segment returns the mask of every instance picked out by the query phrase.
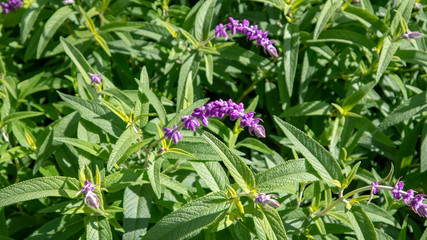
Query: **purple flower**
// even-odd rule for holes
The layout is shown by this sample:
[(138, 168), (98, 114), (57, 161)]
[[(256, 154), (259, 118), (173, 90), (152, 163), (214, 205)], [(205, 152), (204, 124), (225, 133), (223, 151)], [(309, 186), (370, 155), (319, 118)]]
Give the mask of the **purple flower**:
[(414, 4), (414, 8), (418, 10), (422, 10), (423, 9), (423, 5), (420, 3), (418, 2)]
[(249, 112), (242, 117), (240, 126), (243, 128), (247, 126), (249, 127), (249, 132), (252, 136), (253, 135), (252, 132), (254, 132), (257, 137), (261, 137), (264, 138), (265, 136), (265, 130), (263, 126), (258, 124), (258, 123), (263, 120), (259, 118), (253, 118), (254, 114), (254, 112)]
[(265, 206), (266, 204), (270, 206), (271, 207), (276, 208), (280, 207), (280, 203), (276, 200), (275, 199), (271, 199), (271, 196), (275, 196), (278, 197), (277, 195), (273, 194), (268, 194), (268, 195), (264, 193), (260, 193), (256, 196), (255, 201), (255, 203), (262, 203), (263, 208), (267, 209)]
[(90, 181), (86, 179), (85, 184), (82, 188), (76, 195), (77, 195), (81, 193), (85, 194), (85, 196), (84, 201), (86, 205), (94, 208), (97, 209), (99, 208), (99, 203), (97, 195), (94, 193), (93, 192), (95, 188), (95, 184), (94, 186)]
[(249, 21), (245, 19), (241, 22), (230, 17), (229, 18), (229, 23), (224, 26), (222, 23), (218, 24), (215, 28), (215, 37), (220, 37), (224, 36), (227, 41), (228, 36), (225, 29), (230, 29), (232, 35), (234, 35), (238, 32), (246, 35), (248, 40), (252, 41), (255, 40), (257, 41), (257, 46), (261, 45), (264, 49), (264, 52), (270, 54), (271, 56), (278, 57), (277, 50), (273, 45), (275, 42), (268, 39), (268, 32), (266, 31), (259, 30), (257, 25), (250, 25)]
[(191, 116), (183, 116), (181, 119), (181, 121), (185, 123), (185, 128), (188, 129), (192, 129), (190, 130), (195, 131), (197, 126), (198, 128), (200, 125), (199, 121), (190, 115)]
[(402, 38), (406, 39), (407, 40), (415, 39), (423, 37), (423, 34), (419, 32), (407, 32), (409, 33), (404, 33), (402, 34)]
[(88, 72), (88, 73), (90, 76), (91, 80), (91, 84), (98, 84), (98, 85), (102, 84), (102, 82), (101, 75), (103, 74), (93, 74)]
[(379, 189), (377, 189), (378, 183), (379, 185), (378, 181), (374, 181), (376, 182), (372, 182), (371, 185), (371, 191), (373, 194), (377, 194), (379, 191)]
[(400, 180), (400, 177), (396, 182), (394, 187), (392, 191), (393, 196), (396, 200), (400, 200), (402, 196), (402, 195), (400, 191), (403, 190), (403, 182), (398, 180)]
[(414, 198), (414, 193), (416, 192), (411, 189), (409, 189), (403, 197), (403, 200), (406, 205), (408, 205), (410, 201)]
[[(420, 210), (424, 211), (425, 210), (424, 208), (425, 208), (422, 203), (425, 199), (424, 200), (424, 196), (427, 196), (427, 195), (423, 194), (417, 194), (412, 200), (410, 204), (412, 210), (420, 216), (422, 216), (419, 211)], [(424, 212), (423, 211), (423, 216), (424, 214)], [(423, 207), (422, 208), (422, 209), (419, 208)]]
[(2, 13), (5, 14), (6, 14), (17, 9), (22, 7), (23, 6), (23, 2), (20, 0), (8, 0), (8, 3), (2, 2), (1, 1), (0, 5), (2, 9)]
[(175, 125), (172, 130), (168, 128), (164, 128), (165, 134), (165, 135), (168, 139), (172, 139), (175, 144), (176, 144), (180, 141), (178, 140), (182, 140), (183, 138), (179, 131), (175, 129), (178, 127)]

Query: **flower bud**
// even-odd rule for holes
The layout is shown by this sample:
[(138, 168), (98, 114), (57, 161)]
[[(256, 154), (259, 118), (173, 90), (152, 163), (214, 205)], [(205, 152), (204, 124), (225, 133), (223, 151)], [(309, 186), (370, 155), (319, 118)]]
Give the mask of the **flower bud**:
[(97, 195), (91, 191), (87, 193), (84, 199), (84, 201), (86, 205), (96, 209), (100, 208), (99, 207), (99, 203)]

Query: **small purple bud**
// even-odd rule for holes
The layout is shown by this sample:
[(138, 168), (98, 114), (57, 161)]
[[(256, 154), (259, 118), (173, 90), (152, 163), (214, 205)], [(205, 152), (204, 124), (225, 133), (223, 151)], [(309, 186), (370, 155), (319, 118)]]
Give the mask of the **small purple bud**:
[(403, 33), (402, 35), (402, 39), (403, 38), (407, 40), (415, 39), (423, 37), (423, 34), (419, 32), (411, 32), (407, 33)]
[(74, 0), (63, 0), (62, 2), (64, 5), (73, 4), (74, 4)]
[(191, 116), (183, 116), (181, 119), (181, 121), (185, 123), (185, 128), (188, 129), (192, 129), (190, 130), (195, 131), (198, 126), (199, 128), (200, 124), (197, 119), (196, 119), (190, 115)]
[(403, 182), (398, 180), (400, 180), (400, 177), (396, 182), (394, 187), (392, 191), (393, 196), (396, 200), (400, 200), (402, 196), (402, 195), (400, 191), (403, 190)]
[(176, 124), (173, 128), (174, 130), (168, 129), (170, 128), (164, 128), (165, 134), (164, 134), (168, 139), (172, 139), (175, 144), (176, 144), (180, 141), (178, 140), (182, 140), (183, 138), (179, 131), (175, 130), (177, 127)]
[(420, 216), (427, 218), (427, 204), (420, 204), (422, 205), (418, 208), (418, 212)]
[(93, 74), (88, 72), (88, 73), (90, 76), (91, 80), (91, 84), (98, 84), (98, 85), (102, 84), (101, 74)]
[(163, 152), (164, 150), (165, 149), (161, 148), (156, 152), (159, 154)]
[(271, 196), (279, 197), (277, 195), (273, 194), (268, 194), (268, 195), (264, 193), (260, 193), (256, 196), (255, 201), (255, 203), (262, 203), (263, 208), (267, 209), (266, 206), (267, 205), (269, 205), (271, 207), (276, 208), (280, 207), (280, 203), (276, 200), (275, 199), (271, 199)]
[(421, 3), (417, 2), (416, 4), (415, 2), (414, 8), (418, 10), (422, 10), (423, 9), (423, 5)]
[(91, 191), (87, 193), (84, 199), (84, 201), (86, 205), (91, 207), (97, 209), (99, 208), (99, 204), (98, 197), (96, 194)]
[(352, 3), (356, 4), (360, 2), (360, 0), (352, 0)]

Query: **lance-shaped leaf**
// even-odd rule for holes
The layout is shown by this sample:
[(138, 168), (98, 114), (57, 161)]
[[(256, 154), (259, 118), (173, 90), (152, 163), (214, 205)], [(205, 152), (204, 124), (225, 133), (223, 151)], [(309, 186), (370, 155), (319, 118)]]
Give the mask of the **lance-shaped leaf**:
[(38, 16), (44, 7), (44, 6), (47, 1), (48, 0), (36, 0), (38, 1), (33, 1), (22, 17), (21, 22), (20, 31), (21, 43), (24, 43), (28, 36), (31, 30), (31, 29), (35, 23)]
[(351, 210), (347, 212), (347, 216), (350, 221), (358, 240), (376, 240), (377, 238), (377, 234), (376, 234), (374, 226), (369, 218), (362, 208), (358, 205), (354, 203), (351, 207)]
[(119, 137), (124, 130), (125, 123), (118, 117), (109, 109), (107, 107), (92, 101), (85, 100), (69, 95), (64, 94), (59, 92), (60, 97), (65, 101), (71, 104), (75, 109), (81, 113), (82, 117), (98, 126), (99, 127), (109, 134), (117, 138)]
[(341, 169), (338, 163), (331, 154), (327, 151), (317, 142), (311, 138), (306, 134), (292, 125), (283, 121), (279, 117), (274, 116), (274, 120), (279, 127), (285, 134), (296, 148), (308, 161), (317, 172), (320, 177), (324, 180), (331, 186), (337, 186), (337, 179), (340, 183), (343, 179), (343, 174)]
[(373, 81), (363, 86), (358, 90), (353, 93), (345, 99), (342, 105), (343, 111), (344, 109), (344, 114), (349, 112), (354, 106), (358, 104), (360, 100), (361, 100), (375, 87), (376, 83), (376, 82)]
[(35, 231), (28, 237), (27, 236), (26, 240), (54, 239), (65, 239), (81, 230), (83, 226), (83, 218), (78, 215), (75, 214), (71, 215), (66, 215), (55, 219), (48, 222)]
[(290, 23), (285, 26), (284, 31), (284, 41), (283, 68), (284, 74), (278, 78), (278, 83), (280, 99), (282, 104), (289, 104), (292, 96), (295, 75), (298, 62), (299, 44), (299, 30), (297, 24)]
[(150, 165), (147, 172), (148, 173), (148, 177), (150, 181), (152, 188), (158, 199), (159, 198), (160, 199), (162, 191), (161, 192), (160, 174), (161, 166), (163, 162), (164, 158), (162, 157), (161, 156), (154, 159), (153, 155), (150, 155)]
[(168, 240), (175, 240), (188, 239), (197, 234), (205, 228), (225, 215), (228, 208), (229, 208), (228, 197), (224, 192), (212, 192), (185, 205), (180, 209), (173, 212), (165, 217), (150, 229), (142, 239), (145, 240), (157, 239)]
[(40, 37), (37, 48), (37, 58), (41, 58), (40, 57), (47, 45), (50, 40), (65, 20), (74, 12), (72, 8), (69, 6), (63, 6), (63, 7), (54, 12), (54, 14), (49, 18), (44, 26), (43, 31), (43, 32)]
[(130, 148), (134, 145), (133, 143), (140, 135), (131, 127), (130, 127), (124, 131), (115, 144), (113, 149), (108, 159), (107, 168), (109, 172), (113, 167), (123, 156), (128, 150)]
[(69, 144), (85, 152), (91, 154), (86, 157), (90, 158), (91, 156), (90, 155), (92, 155), (97, 157), (105, 161), (108, 159), (108, 152), (103, 148), (97, 144), (82, 140), (74, 138), (63, 138), (57, 137), (59, 138), (54, 138), (54, 140)]
[(18, 112), (12, 113), (6, 116), (2, 121), (1, 127), (8, 123), (14, 121), (16, 121), (22, 119), (34, 117), (39, 116), (44, 114), (42, 112), (27, 111), (23, 112)]
[(46, 177), (36, 178), (17, 183), (7, 187), (0, 190), (0, 207), (10, 205), (19, 202), (31, 200), (50, 196), (57, 197), (61, 197), (74, 198), (80, 188), (80, 185), (78, 180), (74, 178), (58, 176), (53, 177)]
[(389, 64), (397, 50), (400, 44), (400, 41), (398, 41), (394, 42), (388, 35), (384, 40), (381, 51), (376, 76), (376, 82), (378, 82), (386, 70)]
[(260, 173), (255, 176), (257, 184), (256, 187), (259, 191), (273, 191), (277, 189), (283, 189), (286, 185), (298, 183), (302, 182), (306, 182), (317, 181), (318, 179), (314, 174), (316, 173), (311, 169), (307, 168), (306, 159), (297, 159), (293, 160), (287, 161), (272, 168)]
[(87, 239), (94, 239), (111, 240), (113, 239), (112, 234), (110, 227), (109, 222), (106, 217), (98, 215), (93, 215), (95, 216), (90, 216), (86, 224), (86, 234)]
[(261, 208), (255, 210), (255, 221), (256, 221), (261, 225), (262, 229), (263, 235), (265, 235), (267, 239), (272, 240), (286, 240), (288, 239), (284, 228), (283, 223), (279, 215), (276, 210), (272, 209), (268, 210)]
[(244, 192), (249, 192), (255, 185), (255, 178), (252, 172), (243, 160), (237, 155), (233, 152), (223, 143), (211, 134), (202, 130), (198, 129), (198, 132), (202, 134), (205, 139), (214, 149), (220, 157), (225, 165), (229, 170), (231, 175), (239, 186), (243, 189)]
[(374, 134), (378, 132), (382, 131), (389, 127), (408, 119), (412, 117), (420, 112), (427, 107), (427, 90), (419, 94), (412, 97), (403, 102), (403, 103), (389, 114), (380, 124)]
[(208, 187), (213, 191), (218, 191), (225, 190), (226, 186), (226, 184), (230, 184), (227, 175), (224, 170), (220, 163), (216, 162), (192, 162), (194, 161), (190, 162), (190, 163), (196, 171), (198, 175), (202, 178)]
[(141, 235), (146, 233), (149, 221), (151, 217), (150, 208), (152, 204), (153, 194), (152, 190), (148, 184), (141, 184), (143, 185), (132, 186), (125, 189), (123, 200), (123, 228), (125, 232), (122, 239), (137, 239), (139, 240)]
[(323, 29), (327, 23), (330, 18), (334, 15), (337, 9), (338, 9), (342, 2), (342, 0), (327, 0), (325, 4), (322, 8), (322, 10), (318, 18), (314, 32), (314, 34), (313, 39), (317, 39)]

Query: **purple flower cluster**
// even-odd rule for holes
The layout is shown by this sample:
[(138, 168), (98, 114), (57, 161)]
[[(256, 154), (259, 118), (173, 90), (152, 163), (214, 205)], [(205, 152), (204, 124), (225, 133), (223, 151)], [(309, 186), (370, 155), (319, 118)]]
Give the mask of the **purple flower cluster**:
[[(240, 127), (248, 127), (249, 132), (252, 136), (254, 134), (258, 137), (265, 137), (265, 130), (263, 126), (258, 123), (263, 120), (259, 118), (254, 118), (254, 112), (250, 112), (245, 114), (245, 110), (242, 103), (236, 104), (231, 99), (227, 101), (221, 99), (214, 101), (210, 102), (205, 105), (195, 109), (191, 115), (187, 116), (183, 116), (181, 119), (184, 128), (194, 131), (201, 125), (199, 119), (203, 125), (207, 126), (209, 123), (209, 117), (216, 117), (221, 118), (228, 114), (230, 120), (234, 121), (241, 117)], [(175, 144), (182, 139), (182, 135), (178, 132), (182, 127), (173, 126), (175, 127), (171, 129), (164, 127), (165, 136), (173, 140)]]
[(371, 183), (371, 192), (372, 194), (376, 194), (381, 189), (386, 190), (390, 190), (393, 195), (394, 200), (398, 200), (402, 199), (405, 204), (410, 206), (412, 210), (420, 216), (423, 217), (427, 217), (427, 205), (422, 202), (427, 199), (423, 198), (427, 195), (423, 194), (418, 194), (414, 196), (415, 191), (411, 189), (410, 188), (407, 192), (403, 191), (403, 183), (399, 178), (396, 182), (393, 188), (386, 186), (379, 185), (377, 181), (373, 183)]
[(267, 37), (268, 33), (267, 31), (263, 31), (258, 29), (258, 25), (250, 25), (249, 21), (245, 19), (240, 23), (239, 20), (235, 20), (231, 17), (229, 17), (229, 23), (225, 25), (221, 23), (215, 27), (215, 37), (225, 37), (226, 40), (228, 37), (226, 30), (229, 29), (231, 30), (231, 34), (234, 35), (238, 32), (247, 35), (247, 40), (251, 41), (256, 39), (257, 43), (257, 46), (261, 45), (264, 49), (265, 54), (267, 51), (271, 56), (278, 57), (277, 51), (273, 44), (276, 43)]
[(97, 195), (93, 192), (95, 188), (95, 184), (94, 186), (89, 180), (86, 180), (85, 184), (82, 188), (77, 194), (77, 195), (81, 193), (85, 194), (85, 196), (84, 201), (86, 205), (96, 209), (100, 208), (99, 207), (99, 201)]
[(262, 206), (266, 209), (267, 209), (265, 206), (266, 204), (270, 206), (271, 207), (276, 208), (280, 207), (280, 203), (276, 200), (275, 199), (271, 199), (271, 196), (279, 197), (278, 196), (274, 194), (270, 194), (260, 193), (256, 196), (255, 201), (255, 203), (262, 203)]
[(23, 2), (20, 0), (8, 0), (8, 2), (7, 3), (3, 2), (0, 3), (0, 5), (2, 9), (2, 13), (5, 14), (6, 14), (17, 9), (22, 7), (23, 6)]

